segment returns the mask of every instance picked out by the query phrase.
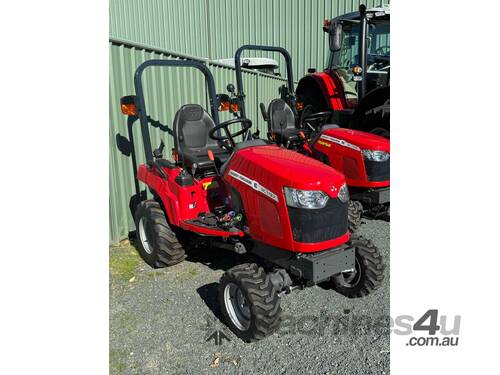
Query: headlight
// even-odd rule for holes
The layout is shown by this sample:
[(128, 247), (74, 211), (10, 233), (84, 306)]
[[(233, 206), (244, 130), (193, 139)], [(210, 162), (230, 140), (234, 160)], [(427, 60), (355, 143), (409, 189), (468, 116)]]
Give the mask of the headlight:
[(327, 194), (321, 191), (302, 190), (286, 187), (285, 186), (284, 191), (287, 205), (291, 207), (311, 209), (319, 209), (325, 207), (326, 204), (329, 198)]
[(362, 153), (365, 159), (372, 161), (379, 162), (383, 162), (389, 160), (390, 155), (389, 153), (384, 151), (376, 150), (362, 149)]
[(349, 192), (346, 184), (343, 184), (339, 190), (338, 197), (338, 198), (342, 203), (346, 203), (349, 199)]

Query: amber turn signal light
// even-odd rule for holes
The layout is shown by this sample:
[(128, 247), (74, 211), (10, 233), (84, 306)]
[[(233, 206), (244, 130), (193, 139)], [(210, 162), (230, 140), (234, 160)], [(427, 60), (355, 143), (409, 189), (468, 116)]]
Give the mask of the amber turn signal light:
[(137, 108), (135, 102), (135, 96), (131, 95), (127, 95), (129, 96), (125, 96), (120, 99), (120, 105), (121, 111), (124, 115), (131, 116), (137, 116), (138, 113)]
[(231, 112), (238, 112), (239, 110), (239, 105), (236, 103), (232, 103), (231, 102), (230, 107)]
[(122, 104), (121, 106), (121, 110), (124, 115), (131, 116), (136, 116), (137, 114), (137, 110), (135, 104)]
[(362, 68), (359, 66), (357, 65), (353, 67), (352, 70), (354, 74), (358, 75), (362, 73)]
[(225, 111), (229, 110), (230, 106), (230, 103), (227, 101), (221, 101), (219, 107), (219, 111)]

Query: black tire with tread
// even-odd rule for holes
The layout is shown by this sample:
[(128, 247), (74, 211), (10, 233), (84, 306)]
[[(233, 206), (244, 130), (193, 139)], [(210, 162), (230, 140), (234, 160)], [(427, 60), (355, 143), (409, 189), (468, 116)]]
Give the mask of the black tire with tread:
[[(147, 264), (154, 268), (162, 268), (166, 266), (171, 266), (182, 262), (186, 257), (184, 249), (177, 236), (168, 223), (164, 212), (160, 204), (154, 200), (147, 200), (140, 203), (137, 208), (135, 218), (135, 224), (137, 229), (136, 238), (137, 247), (141, 256)], [(140, 238), (139, 229), (139, 222), (142, 216), (145, 218), (150, 226), (151, 238), (147, 237), (151, 244), (152, 250), (150, 254), (144, 249)]]
[(331, 279), (331, 283), (334, 290), (349, 298), (358, 298), (363, 297), (371, 293), (380, 287), (384, 279), (384, 272), (385, 266), (381, 255), (377, 247), (369, 240), (359, 235), (351, 234), (351, 238), (349, 244), (355, 248), (355, 253), (356, 259), (361, 268), (361, 274), (355, 285), (338, 284), (334, 277)]
[(362, 204), (359, 202), (350, 200), (348, 204), (348, 221), (349, 231), (354, 232), (358, 230), (362, 222), (363, 208)]
[[(220, 280), (219, 287), (219, 301), (223, 315), (230, 329), (241, 339), (246, 342), (252, 342), (260, 340), (274, 333), (279, 328), (281, 311), (279, 292), (272, 283), (268, 274), (260, 267), (253, 263), (248, 263), (236, 266), (226, 271)], [(251, 312), (250, 326), (246, 331), (242, 331), (234, 325), (229, 316), (224, 299), (224, 293), (225, 287), (230, 283), (234, 283), (240, 288), (249, 304)]]

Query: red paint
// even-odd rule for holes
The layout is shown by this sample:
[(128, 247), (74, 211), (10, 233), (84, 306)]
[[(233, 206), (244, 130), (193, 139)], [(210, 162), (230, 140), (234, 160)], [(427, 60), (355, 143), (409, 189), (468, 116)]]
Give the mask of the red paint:
[[(139, 166), (138, 179), (148, 185), (161, 199), (170, 223), (198, 234), (227, 237), (232, 236), (244, 236), (243, 232), (232, 232), (201, 227), (187, 221), (198, 217), (199, 212), (212, 212), (214, 205), (207, 196), (208, 191), (203, 188), (204, 183), (216, 181), (219, 187), (215, 188), (222, 198), (229, 196), (228, 185), (232, 185), (241, 197), (249, 230), (249, 237), (268, 245), (295, 252), (313, 252), (327, 250), (347, 242), (349, 238), (349, 232), (335, 239), (317, 243), (301, 243), (293, 240), (283, 189), (286, 186), (307, 190), (322, 190), (332, 198), (336, 198), (338, 190), (346, 181), (342, 174), (320, 162), (295, 152), (272, 145), (247, 148), (236, 152), (232, 157), (223, 177), (213, 177), (195, 180), (193, 186), (182, 187), (175, 182), (175, 177), (181, 172), (181, 168), (163, 169), (168, 176), (167, 180), (162, 179), (158, 173), (144, 164)], [(258, 183), (276, 195), (277, 201), (228, 174), (231, 169)]]
[(317, 83), (321, 89), (324, 97), (329, 108), (335, 110), (342, 110), (348, 107), (345, 97), (344, 89), (342, 84), (340, 80), (334, 71), (327, 71), (321, 72), (314, 73), (310, 75)]
[[(318, 137), (310, 147), (324, 154), (328, 157), (330, 166), (341, 172), (345, 175), (348, 186), (372, 188), (379, 187), (386, 187), (390, 186), (390, 181), (374, 182), (368, 180), (361, 151), (340, 145), (334, 142)], [(321, 134), (346, 141), (362, 149), (378, 150), (390, 152), (390, 140), (373, 134), (360, 131), (342, 128), (326, 129)]]
[[(338, 189), (346, 181), (343, 175), (322, 163), (306, 156), (274, 145), (243, 149), (236, 153), (232, 158), (230, 166), (225, 171), (224, 179), (233, 186), (240, 193), (243, 203), (252, 238), (259, 241), (273, 246), (298, 252), (314, 252), (338, 246), (348, 240), (348, 234), (333, 240), (312, 244), (299, 243), (293, 240), (283, 188), (287, 186), (305, 190), (322, 190), (332, 198), (337, 198)], [(259, 192), (237, 179), (228, 174), (231, 169), (250, 178), (278, 196), (278, 202)], [(276, 234), (276, 226), (281, 228), (280, 232)]]

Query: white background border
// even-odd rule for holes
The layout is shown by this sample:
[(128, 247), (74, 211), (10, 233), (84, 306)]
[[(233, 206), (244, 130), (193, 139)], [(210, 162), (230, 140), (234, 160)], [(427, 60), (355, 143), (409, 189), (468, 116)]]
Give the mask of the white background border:
[(497, 325), (500, 269), (498, 232), (498, 141), (499, 137), (498, 100), (499, 81), (498, 70), (498, 2), (417, 1), (411, 2), (396, 0), (391, 3), (391, 121), (393, 128), (391, 142), (391, 316), (406, 314), (420, 317), (427, 309), (436, 308), (443, 314), (462, 316), (459, 346), (455, 348), (431, 347), (406, 347), (408, 337), (392, 335), (391, 340), (391, 374), (476, 374), (497, 371), (499, 329)]
[(2, 109), (0, 159), (2, 164), (1, 201), (1, 223), (2, 241), (0, 281), (1, 290), (0, 373), (53, 374), (106, 374), (108, 364), (108, 147), (108, 3), (104, 1), (45, 1), (2, 2), (0, 26), (2, 45), (0, 92)]
[[(1, 204), (2, 244), (0, 282), (2, 299), (1, 316), (1, 373), (107, 373), (108, 358), (108, 2), (23, 1), (3, 3), (0, 30), (2, 36), (1, 81), (2, 124), (0, 159), (2, 163)], [(498, 2), (421, 1), (407, 2), (392, 1), (392, 132), (391, 316), (402, 314), (420, 315), (430, 308), (438, 308), (441, 313), (462, 315), (461, 343), (455, 348), (407, 348), (398, 336), (391, 339), (391, 365), (393, 374), (462, 373), (491, 373), (497, 366), (499, 258), (498, 223), (498, 89)]]

